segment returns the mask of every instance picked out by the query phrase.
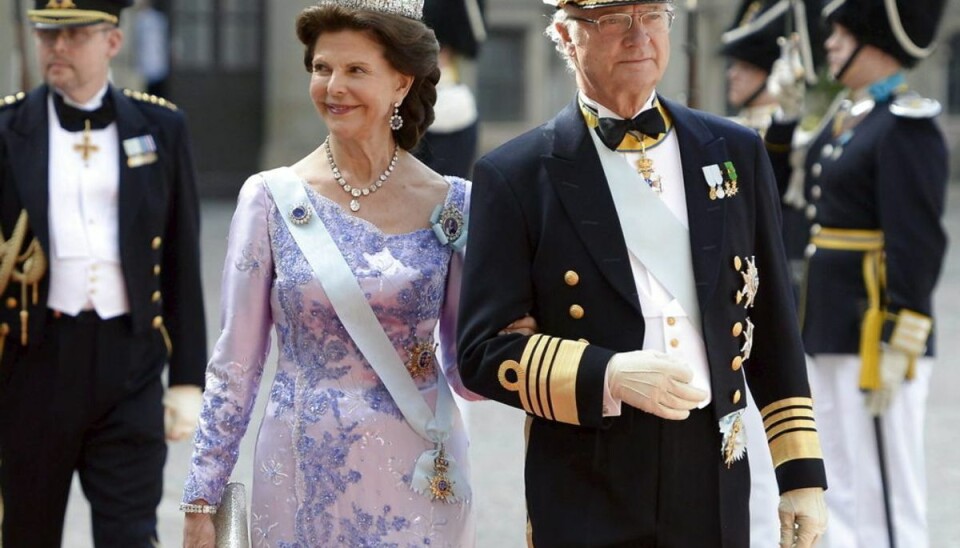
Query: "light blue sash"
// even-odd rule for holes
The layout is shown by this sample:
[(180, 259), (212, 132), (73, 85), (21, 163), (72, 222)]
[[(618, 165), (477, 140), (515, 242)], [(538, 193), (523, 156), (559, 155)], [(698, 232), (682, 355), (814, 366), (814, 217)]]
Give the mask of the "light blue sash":
[[(434, 459), (445, 458), (448, 462), (447, 471), (439, 470), (453, 482), (453, 494), (444, 500), (451, 502), (466, 501), (470, 495), (469, 485), (450, 456), (444, 453), (443, 446), (450, 433), (453, 399), (449, 385), (438, 366), (436, 415), (431, 411), (394, 346), (384, 331), (348, 264), (321, 219), (312, 206), (302, 179), (290, 168), (278, 168), (262, 174), (277, 206), (291, 234), (310, 265), (343, 325), (361, 352), (381, 379), (411, 428), (436, 447), (423, 453), (417, 461), (411, 485), (414, 491), (429, 497), (438, 475)], [(305, 208), (307, 222), (297, 222), (292, 213), (295, 208)], [(443, 499), (433, 494), (433, 499)]]
[(595, 144), (617, 212), (627, 247), (681, 305), (696, 330), (702, 334), (699, 303), (697, 297), (689, 235), (689, 231), (620, 154), (607, 148), (599, 139), (595, 131), (588, 131)]

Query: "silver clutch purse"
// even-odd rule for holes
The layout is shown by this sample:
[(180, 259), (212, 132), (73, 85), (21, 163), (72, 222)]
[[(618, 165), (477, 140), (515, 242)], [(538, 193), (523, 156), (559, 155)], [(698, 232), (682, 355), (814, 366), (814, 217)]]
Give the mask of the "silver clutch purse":
[(242, 483), (233, 482), (227, 484), (224, 491), (216, 513), (213, 517), (216, 535), (216, 548), (250, 548), (245, 488)]

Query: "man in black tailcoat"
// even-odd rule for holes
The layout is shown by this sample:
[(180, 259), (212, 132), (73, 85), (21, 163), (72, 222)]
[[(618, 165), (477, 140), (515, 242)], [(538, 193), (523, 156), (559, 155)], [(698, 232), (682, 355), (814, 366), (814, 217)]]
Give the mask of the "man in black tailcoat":
[[(548, 123), (511, 141), (480, 159), (475, 168), (470, 227), (461, 303), (459, 347), (461, 374), (470, 389), (529, 413), (525, 476), (531, 540), (538, 547), (578, 546), (743, 547), (749, 543), (749, 475), (742, 420), (747, 382), (761, 410), (780, 489), (784, 546), (811, 546), (825, 529), (824, 470), (779, 225), (779, 199), (766, 151), (756, 132), (668, 100), (654, 91), (667, 66), (673, 4), (638, 0), (547, 0), (556, 10), (548, 31), (576, 76), (579, 91), (575, 100)], [(539, 335), (498, 334), (499, 327), (526, 313), (536, 318)]]
[[(205, 333), (199, 262), (199, 213), (189, 141), (183, 115), (162, 98), (115, 88), (108, 80), (110, 62), (124, 43), (118, 24), (121, 10), (132, 2), (123, 0), (38, 0), (28, 15), (34, 28), (39, 64), (45, 83), (34, 90), (5, 97), (0, 102), (0, 374), (0, 485), (4, 502), (3, 544), (10, 547), (59, 547), (71, 481), (76, 470), (92, 510), (94, 542), (99, 547), (149, 547), (156, 543), (156, 509), (161, 499), (166, 440), (189, 438), (197, 418), (206, 359)], [(169, 388), (165, 395), (160, 376), (169, 362)]]

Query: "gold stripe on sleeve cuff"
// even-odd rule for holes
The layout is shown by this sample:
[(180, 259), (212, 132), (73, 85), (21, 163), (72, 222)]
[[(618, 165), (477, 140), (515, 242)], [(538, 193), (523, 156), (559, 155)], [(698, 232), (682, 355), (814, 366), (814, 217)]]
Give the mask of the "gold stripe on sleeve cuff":
[(498, 375), (501, 386), (510, 391), (517, 392), (521, 405), (526, 412), (543, 418), (578, 425), (579, 421), (576, 397), (576, 381), (580, 363), (586, 343), (539, 335), (533, 335), (527, 343), (520, 361), (506, 360), (500, 364)]
[(578, 371), (584, 350), (589, 345), (578, 341), (563, 340), (560, 345), (550, 376), (550, 392), (551, 404), (555, 420), (571, 424), (580, 424), (579, 419), (576, 395), (576, 384)]
[(801, 459), (823, 459), (818, 433), (814, 430), (798, 430), (783, 433), (769, 443), (773, 464), (775, 468), (789, 461)]
[(822, 452), (817, 432), (812, 403), (812, 399), (808, 397), (794, 397), (777, 401), (763, 408), (761, 412), (773, 462), (775, 467), (792, 460), (809, 458), (822, 459)]

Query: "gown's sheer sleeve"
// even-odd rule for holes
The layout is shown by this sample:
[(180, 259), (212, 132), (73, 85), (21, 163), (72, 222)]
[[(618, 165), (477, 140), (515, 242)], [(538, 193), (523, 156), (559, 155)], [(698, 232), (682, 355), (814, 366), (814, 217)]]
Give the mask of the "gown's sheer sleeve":
[(248, 426), (270, 345), (269, 333), (272, 322), (270, 301), (274, 271), (268, 225), (272, 204), (261, 176), (253, 176), (246, 181), (239, 194), (238, 204), (231, 223), (221, 285), (221, 332), (206, 370), (204, 399), (183, 498), (185, 503), (203, 499), (212, 504), (219, 504), (222, 493), (237, 460), (240, 442)]
[[(448, 272), (446, 291), (439, 321), (439, 329), (442, 366), (447, 379), (454, 392), (468, 401), (475, 401), (485, 398), (471, 391), (464, 386), (459, 373), (456, 338), (457, 334), (457, 319), (458, 315), (463, 265), (466, 247), (452, 254)], [(470, 195), (470, 181), (458, 180), (464, 187), (463, 215), (465, 220), (469, 217)]]

